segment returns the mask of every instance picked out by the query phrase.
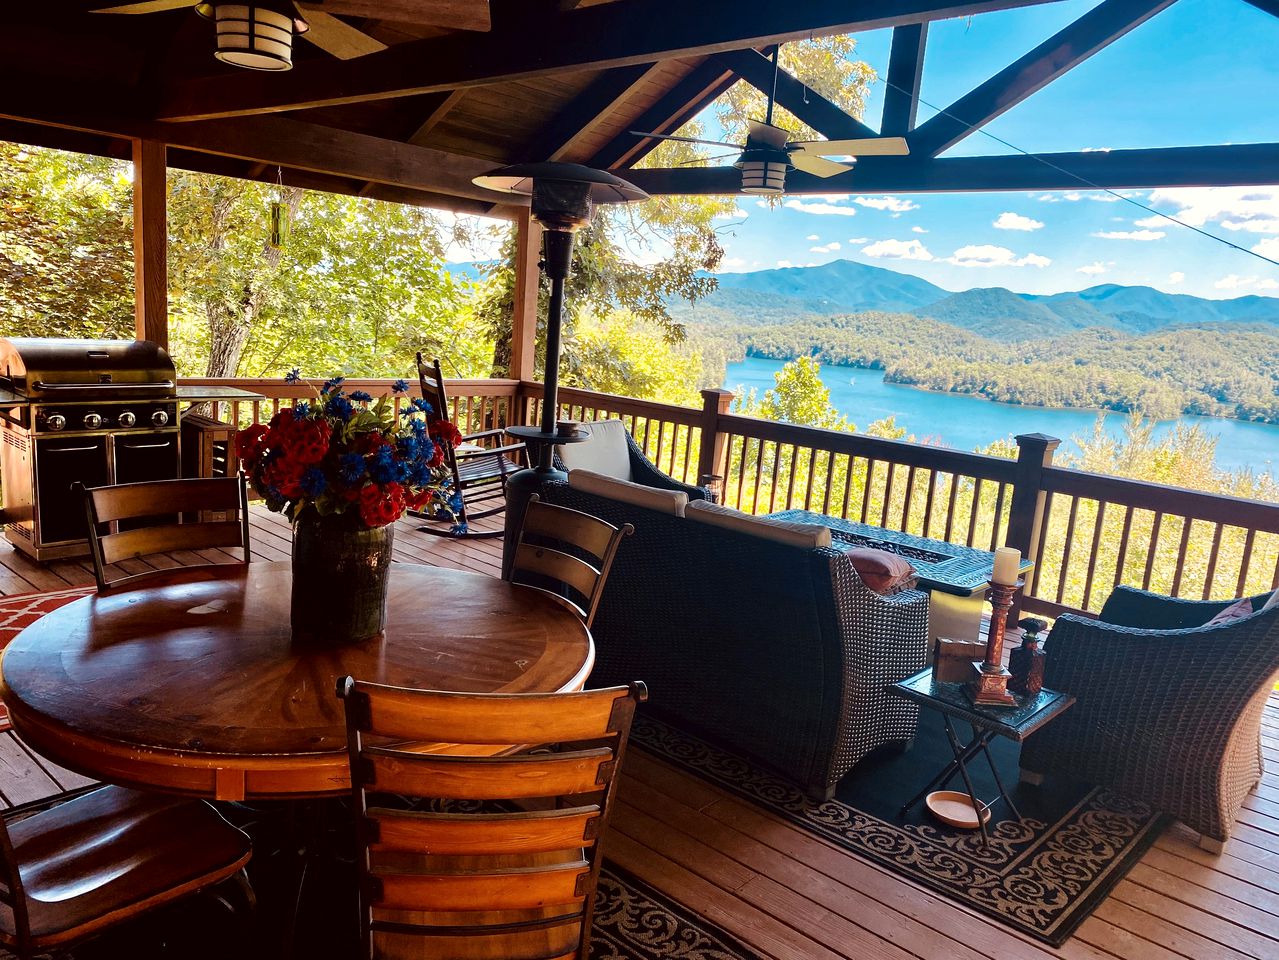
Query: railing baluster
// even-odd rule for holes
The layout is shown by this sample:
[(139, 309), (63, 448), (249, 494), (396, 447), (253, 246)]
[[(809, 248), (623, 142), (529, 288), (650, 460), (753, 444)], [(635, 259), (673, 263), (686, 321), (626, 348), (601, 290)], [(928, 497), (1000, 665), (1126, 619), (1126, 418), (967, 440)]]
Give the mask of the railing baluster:
[[(689, 469), (693, 459), (691, 451), (692, 449), (693, 427), (686, 425), (683, 469), (681, 480), (687, 484), (689, 481)], [(694, 479), (699, 483), (701, 478), (698, 477)]]
[(1203, 585), (1201, 599), (1206, 600), (1210, 599), (1215, 578), (1223, 532), (1223, 524), (1216, 523)]
[(974, 488), (970, 513), (966, 544), (969, 548), (974, 546), (976, 538), (977, 523), (980, 510), (982, 486), (985, 482), (984, 478), (976, 478)]
[(913, 464), (908, 469), (905, 495), (902, 512), (900, 529), (905, 532), (909, 532), (909, 522), (912, 506), (913, 492), (916, 476), (917, 469)]
[(1008, 484), (1000, 482), (998, 486), (989, 546), (989, 550), (993, 552), (999, 545), (999, 532), (1003, 517), (1003, 511), (1008, 488)]
[(1046, 493), (1043, 513), (1044, 521), (1041, 526), (1039, 536), (1034, 555), (1041, 559), (1031, 570), (1031, 582), (1025, 591), (1027, 596), (1037, 596), (1042, 568), (1042, 560), (1045, 555), (1045, 546), (1051, 522), (1054, 495), (1051, 490)]
[(757, 449), (755, 465), (754, 480), (751, 502), (751, 512), (756, 514), (759, 501), (759, 494), (763, 478), (763, 456), (765, 447), (765, 443), (761, 440), (757, 445)]
[(891, 504), (896, 470), (896, 464), (888, 462), (886, 474), (884, 495), (881, 510), (879, 527), (883, 528), (888, 528), (888, 517)]
[(1079, 497), (1072, 497), (1067, 526), (1063, 547), (1056, 594), (1056, 603), (1061, 604), (1063, 599), (1069, 565), (1073, 548), (1074, 530), (1076, 522), (1079, 501)]
[[(747, 452), (750, 438), (743, 436), (741, 454), (738, 462), (737, 505), (741, 510), (743, 488), (746, 471)], [(731, 453), (731, 437), (729, 449)]]
[(664, 441), (665, 421), (659, 421), (654, 454), (651, 459), (656, 464), (660, 464)]
[(955, 520), (957, 497), (960, 485), (961, 476), (956, 473), (950, 473), (950, 489), (948, 499), (944, 534), (942, 539), (947, 542), (952, 542), (953, 525)]
[(1270, 589), (1273, 590), (1279, 590), (1279, 552), (1277, 552), (1275, 569), (1273, 574)]
[(825, 481), (823, 493), (822, 513), (828, 515), (829, 511), (834, 473), (835, 455), (832, 451), (827, 451), (827, 465)]
[(1132, 506), (1126, 506), (1119, 544), (1119, 551), (1113, 583), (1115, 587), (1119, 586), (1123, 579), (1125, 570), (1128, 548), (1134, 510)]
[(1091, 604), (1090, 600), (1099, 553), (1099, 547), (1102, 537), (1107, 504), (1105, 501), (1097, 501), (1097, 516), (1094, 525), (1081, 607), (1086, 610), (1091, 609)]
[(798, 448), (793, 443), (790, 447), (790, 468), (788, 472), (786, 495), (784, 509), (790, 510), (792, 506), (794, 486), (799, 464)]
[(861, 507), (860, 520), (861, 523), (866, 523), (869, 512), (875, 469), (877, 461), (867, 457), (867, 467), (865, 477)]
[(774, 512), (778, 481), (778, 475), (781, 458), (781, 445), (779, 441), (774, 441), (773, 446), (773, 465), (771, 473), (771, 477), (769, 495), (769, 504), (768, 513)]
[(1180, 588), (1184, 573), (1187, 548), (1193, 523), (1192, 518), (1182, 517), (1182, 530), (1175, 567), (1173, 582), (1170, 595), (1174, 597), (1180, 596)]
[(936, 484), (938, 471), (934, 469), (929, 471), (929, 477), (926, 492), (925, 507), (921, 535), (928, 538), (933, 514), (933, 506), (936, 489)]
[(1150, 590), (1152, 573), (1156, 556), (1163, 517), (1163, 512), (1155, 511), (1149, 544), (1147, 559), (1143, 575), (1142, 590)]
[(856, 458), (851, 455), (846, 455), (846, 471), (844, 488), (840, 515), (842, 519), (847, 519), (850, 494)]
[(1251, 528), (1247, 530), (1240, 560), (1240, 569), (1235, 594), (1240, 597), (1244, 596), (1247, 590), (1248, 575), (1251, 565), (1252, 555), (1255, 543), (1256, 530)]

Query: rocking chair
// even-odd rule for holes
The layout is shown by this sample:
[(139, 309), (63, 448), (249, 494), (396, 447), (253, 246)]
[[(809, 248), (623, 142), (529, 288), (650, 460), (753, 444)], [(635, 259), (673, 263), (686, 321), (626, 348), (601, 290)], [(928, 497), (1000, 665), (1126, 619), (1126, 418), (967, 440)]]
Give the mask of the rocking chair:
[[(462, 436), (462, 444), (446, 450), (445, 462), (452, 475), (453, 487), (459, 498), (459, 506), (455, 516), (443, 515), (431, 507), (412, 515), (429, 523), (417, 529), (433, 535), (456, 538), (494, 538), (503, 536), (504, 529), (471, 531), (470, 522), (502, 513), (505, 509), (505, 489), (507, 477), (521, 468), (515, 456), (523, 455), (524, 443), (489, 446), (483, 445), (492, 438), (504, 436), (504, 429), (496, 428)], [(444, 378), (438, 358), (429, 365), (419, 352), (415, 358), (422, 398), (432, 405), (436, 416), (448, 417), (449, 409)]]

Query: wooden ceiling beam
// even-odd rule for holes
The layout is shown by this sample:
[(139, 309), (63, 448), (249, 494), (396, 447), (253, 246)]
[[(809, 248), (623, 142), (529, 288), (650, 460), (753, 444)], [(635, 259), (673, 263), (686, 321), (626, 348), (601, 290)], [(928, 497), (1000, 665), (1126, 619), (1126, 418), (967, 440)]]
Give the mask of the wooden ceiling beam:
[(1245, 0), (1251, 5), (1264, 12), (1271, 14), (1272, 16), (1279, 17), (1279, 0)]
[(593, 131), (598, 123), (610, 115), (633, 94), (639, 84), (654, 71), (655, 66), (650, 63), (612, 69), (594, 80), (590, 86), (575, 98), (521, 151), (524, 159), (530, 161), (559, 161), (565, 158), (582, 137)]
[[(1279, 166), (1279, 143), (1159, 148), (1068, 153), (928, 159), (901, 157), (870, 157), (861, 159), (849, 173), (820, 179), (794, 170), (787, 177), (786, 194), (977, 192), (1044, 190), (1141, 189), (1165, 187), (1270, 185)], [(671, 169), (638, 169), (627, 172), (627, 179), (651, 194), (736, 194), (741, 174), (733, 167), (685, 168)]]
[(918, 127), (907, 139), (913, 156), (935, 157), (1016, 105), (1171, 5), (1176, 0), (1106, 0), (1082, 16)]
[(928, 24), (911, 24), (895, 28), (892, 37), (880, 131), (883, 136), (904, 136), (915, 127), (922, 79)]
[(406, 23), (448, 27), (461, 30), (486, 31), (492, 27), (488, 0), (306, 0), (301, 5), (304, 12), (316, 10), (335, 15), (371, 18)]
[[(811, 88), (785, 70), (778, 70), (777, 76), (776, 102), (802, 121), (829, 139), (851, 139), (877, 137), (878, 133)], [(773, 66), (770, 59), (757, 51), (748, 49), (719, 54), (717, 59), (729, 67), (739, 76), (767, 96), (772, 88)]]
[(874, 3), (850, 4), (843, 0), (794, 0), (780, 5), (769, 0), (700, 0), (691, 10), (688, 0), (618, 0), (546, 16), (537, 6), (486, 33), (456, 34), (397, 45), (386, 51), (346, 62), (323, 60), (298, 64), (290, 73), (259, 76), (251, 73), (188, 80), (162, 92), (158, 119), (188, 121), (284, 111), (425, 93), (588, 69), (606, 69), (676, 57), (704, 55), (821, 35), (838, 34), (1052, 2), (1057, 0), (878, 0)]

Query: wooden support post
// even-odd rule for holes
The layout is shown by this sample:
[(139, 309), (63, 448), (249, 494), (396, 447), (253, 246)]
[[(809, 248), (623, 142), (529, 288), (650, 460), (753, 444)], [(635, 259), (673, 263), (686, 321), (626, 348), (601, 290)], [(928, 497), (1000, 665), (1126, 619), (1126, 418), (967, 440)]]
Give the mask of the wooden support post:
[(511, 353), (509, 376), (513, 379), (531, 381), (536, 379), (535, 360), (539, 308), (541, 240), (542, 228), (532, 219), (530, 209), (520, 208), (515, 220), (517, 232), (517, 243), (515, 289), (513, 301)]
[(167, 214), (166, 180), (167, 176), (166, 145), (161, 142), (141, 139), (132, 141), (135, 280), (135, 330), (137, 339), (153, 341), (168, 350)]
[[(1043, 524), (1047, 519), (1044, 515), (1046, 496), (1043, 486), (1043, 470), (1052, 465), (1055, 450), (1061, 443), (1060, 439), (1037, 433), (1015, 436), (1019, 451), (1005, 545), (1019, 549), (1023, 557), (1038, 565), (1039, 558), (1036, 553)], [(1020, 594), (1009, 617), (1015, 621), (1020, 612), (1021, 600)], [(1026, 575), (1027, 589), (1036, 579), (1037, 569)]]
[(698, 468), (698, 483), (702, 476), (713, 474), (724, 476), (725, 444), (726, 438), (718, 429), (718, 416), (728, 413), (734, 394), (730, 391), (722, 389), (706, 389), (701, 391), (703, 401)]

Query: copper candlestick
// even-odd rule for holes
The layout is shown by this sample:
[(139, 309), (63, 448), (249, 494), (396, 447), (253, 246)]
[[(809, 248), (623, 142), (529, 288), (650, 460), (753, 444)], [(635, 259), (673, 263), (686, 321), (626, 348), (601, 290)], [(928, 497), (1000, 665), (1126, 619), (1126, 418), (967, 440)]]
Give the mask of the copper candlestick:
[(1002, 653), (1008, 613), (1011, 607), (1014, 594), (1024, 583), (1023, 579), (1014, 584), (992, 583), (990, 587), (991, 616), (984, 662), (973, 662), (973, 676), (967, 688), (970, 697), (975, 704), (991, 706), (1017, 706), (1017, 700), (1006, 690), (1011, 673), (1002, 665)]

